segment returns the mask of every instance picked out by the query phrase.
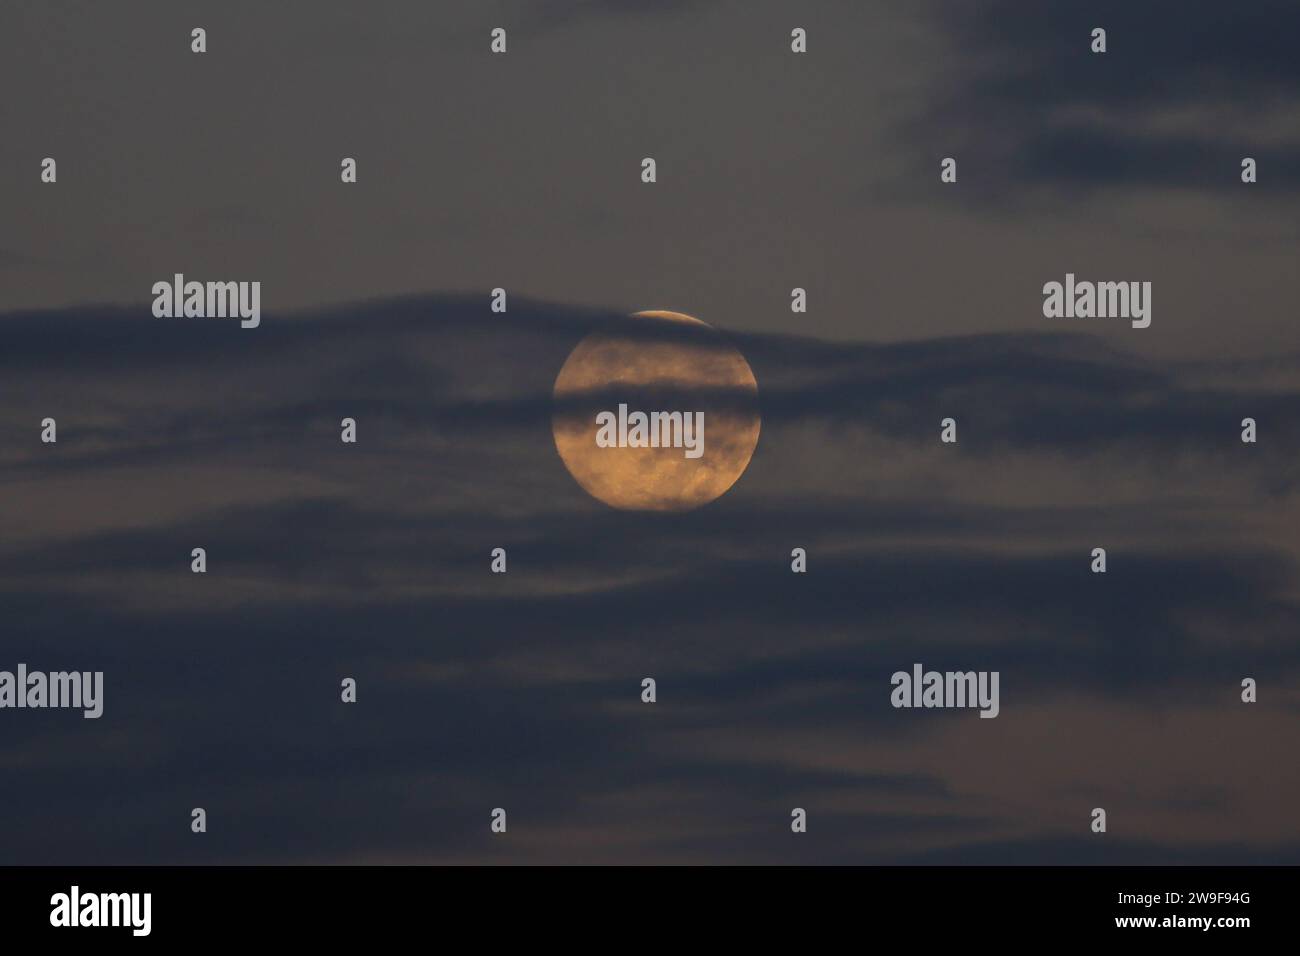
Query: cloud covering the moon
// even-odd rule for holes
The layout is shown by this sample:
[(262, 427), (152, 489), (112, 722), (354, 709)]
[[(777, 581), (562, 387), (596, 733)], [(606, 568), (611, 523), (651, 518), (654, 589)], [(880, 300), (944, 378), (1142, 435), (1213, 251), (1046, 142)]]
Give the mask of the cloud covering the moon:
[[(588, 493), (612, 507), (659, 511), (690, 510), (724, 495), (745, 471), (757, 444), (761, 427), (756, 381), (742, 354), (718, 332), (696, 318), (675, 312), (638, 312), (627, 321), (611, 323), (593, 331), (575, 346), (558, 374), (554, 388), (555, 409), (552, 425), (556, 448), (567, 469)], [(634, 413), (673, 413), (690, 423), (698, 414), (699, 455), (686, 455), (681, 447), (599, 447), (597, 416), (628, 408)]]

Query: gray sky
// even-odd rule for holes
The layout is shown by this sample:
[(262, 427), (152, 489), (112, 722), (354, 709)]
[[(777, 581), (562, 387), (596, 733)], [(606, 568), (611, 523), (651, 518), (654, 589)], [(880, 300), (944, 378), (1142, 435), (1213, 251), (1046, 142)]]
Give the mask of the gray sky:
[[(1300, 8), (1283, 2), (1099, 4), (447, 0), (442, 2), (25, 3), (0, 15), (0, 210), (0, 665), (105, 670), (105, 714), (98, 722), (55, 711), (0, 711), (0, 806), (8, 862), (1298, 862), (1297, 716), (1300, 712), (1300, 338), (1294, 326), (1300, 71), (1292, 51)], [(617, 513), (589, 499), (565, 472), (551, 442), (551, 384), (584, 333), (650, 307), (688, 311), (729, 332), (758, 378), (764, 428), (750, 468), (718, 502), (682, 516)], [(1039, 289), (1065, 276), (1153, 281), (1153, 327), (1044, 320)], [(892, 710), (889, 676), (914, 664), (1002, 673), (1001, 716)], [(152, 318), (149, 287), (179, 271), (191, 278), (262, 281), (263, 324)], [(197, 842), (187, 829), (191, 806), (208, 808), (212, 832)], [(1110, 28), (1110, 54), (1086, 52), (1093, 20)], [(510, 808), (509, 840), (488, 833), (493, 806)], [(791, 807), (810, 810), (807, 839), (790, 840)], [(1112, 814), (1104, 840), (1086, 832), (1093, 806)], [(509, 28), (509, 54), (490, 56), (488, 30)], [(1240, 156), (1259, 159), (1260, 183), (1239, 183)], [(359, 159), (360, 183), (339, 183), (340, 157)], [(509, 314), (488, 312), (491, 287), (511, 291)], [(958, 418), (959, 444), (939, 444), (939, 419)], [(358, 678), (358, 704), (338, 702), (340, 676)], [(959, 158), (958, 184), (938, 182), (942, 156)], [(807, 27), (811, 53), (788, 52), (793, 26)], [(509, 548), (510, 574), (487, 572), (496, 546)], [(208, 574), (189, 573), (190, 548), (208, 548)], [(1260, 680), (1259, 704), (1239, 702), (1243, 676)], [(659, 679), (659, 704), (638, 702), (645, 675)], [(809, 314), (789, 312), (794, 285), (809, 289)], [(58, 158), (59, 183), (38, 182), (43, 156)], [(337, 440), (342, 416), (358, 419), (357, 445)], [(194, 25), (208, 28), (208, 54), (188, 52)], [(37, 441), (43, 417), (58, 418), (58, 444)], [(794, 546), (809, 550), (809, 574), (789, 573)], [(1106, 576), (1087, 572), (1097, 545), (1110, 551)], [(1242, 417), (1258, 418), (1260, 442), (1239, 441)], [(639, 183), (645, 155), (659, 160), (659, 183)]]
[[(200, 278), (260, 278), (268, 311), (432, 291), (485, 294), (493, 287), (566, 305), (687, 311), (722, 327), (851, 340), (894, 340), (1006, 330), (1042, 331), (1041, 284), (1065, 276), (1153, 281), (1154, 325), (1141, 333), (1104, 321), (1081, 326), (1125, 349), (1178, 357), (1269, 354), (1294, 343), (1290, 291), (1296, 232), (1296, 77), (1267, 35), (1296, 17), (1283, 3), (1252, 4), (1224, 27), (1216, 4), (1093, 5), (1089, 15), (1004, 4), (977, 18), (962, 4), (712, 2), (313, 2), (24, 5), (6, 13), (4, 72), (22, 93), (0, 106), (9, 145), (0, 159), (6, 214), (0, 227), (1, 306), (26, 309), (86, 302), (146, 303), (151, 282), (179, 270)], [(1091, 23), (1109, 24), (1111, 52), (1099, 58), (1086, 50)], [(1248, 188), (1238, 181), (1240, 156), (1258, 157), (1261, 182)], [(511, 31), (507, 56), (490, 55), (487, 34), (497, 24)], [(939, 183), (938, 160), (958, 158), (959, 184)], [(40, 158), (59, 160), (59, 184), (38, 182)], [(341, 157), (359, 160), (359, 184), (339, 183)], [(809, 30), (809, 54), (789, 53), (792, 26)], [(810, 312), (790, 314), (791, 287), (809, 289)], [(191, 26), (208, 29), (209, 53), (189, 53)], [(659, 183), (640, 183), (642, 157), (657, 158)]]

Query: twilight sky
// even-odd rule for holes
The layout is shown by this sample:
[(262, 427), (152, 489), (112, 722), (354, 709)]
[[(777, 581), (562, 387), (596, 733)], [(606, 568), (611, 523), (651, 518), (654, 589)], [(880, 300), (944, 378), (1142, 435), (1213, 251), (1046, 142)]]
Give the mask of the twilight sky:
[[(105, 670), (105, 715), (0, 710), (0, 817), (10, 821), (0, 862), (1300, 862), (1300, 554), (1300, 341), (1292, 298), (1300, 207), (1300, 9), (1290, 3), (963, 3), (380, 0), (376, 2), (26, 4), (0, 14), (0, 177), (0, 668)], [(758, 379), (764, 428), (751, 468), (719, 502), (685, 515), (618, 514), (589, 499), (565, 472), (550, 440), (550, 387), (569, 350), (588, 330), (655, 307), (693, 313), (729, 333)], [(918, 661), (939, 669), (1000, 669), (1002, 715), (891, 709), (889, 675)], [(173, 275), (262, 281), (263, 325), (151, 317), (150, 285)], [(1040, 288), (1065, 276), (1153, 282), (1153, 324), (1042, 318)], [(509, 549), (510, 573), (488, 574), (489, 550)], [(491, 27), (508, 28), (509, 54), (487, 52)], [(510, 810), (509, 835), (487, 832), (494, 806)], [(1109, 29), (1109, 54), (1087, 52), (1094, 25)], [(338, 703), (341, 677), (358, 678), (358, 704)], [(492, 287), (510, 290), (508, 315), (487, 310)], [(809, 833), (788, 832), (792, 806), (809, 809)], [(1241, 156), (1259, 160), (1259, 184), (1239, 182)], [(338, 442), (341, 417), (358, 419), (359, 444)], [(639, 703), (641, 677), (659, 680), (659, 704)], [(1108, 808), (1110, 833), (1087, 832), (1094, 806)], [(808, 29), (810, 53), (789, 53), (791, 27)], [(939, 159), (958, 158), (958, 184), (939, 183)], [(959, 419), (959, 444), (938, 443), (944, 416)], [(208, 809), (210, 833), (189, 833), (192, 806)], [(358, 158), (357, 185), (338, 182), (342, 156)], [(208, 54), (189, 53), (191, 27), (208, 28)], [(794, 546), (809, 549), (809, 574), (788, 572)], [(791, 287), (808, 288), (809, 313), (789, 312)], [(1259, 704), (1239, 702), (1243, 676), (1260, 681)], [(641, 157), (658, 159), (659, 183), (639, 182)], [(58, 159), (59, 183), (39, 183), (42, 157)], [(1095, 546), (1109, 549), (1108, 574), (1087, 571)], [(208, 548), (209, 573), (188, 572), (194, 546)], [(1239, 442), (1242, 417), (1259, 420), (1259, 443)], [(59, 420), (58, 445), (38, 441), (45, 416)]]
[[(1154, 281), (1156, 313), (1152, 330), (1090, 329), (1150, 355), (1272, 354), (1293, 326), (1289, 305), (1300, 178), (1299, 79), (1290, 43), (1300, 12), (1289, 0), (1235, 4), (1177, 2), (1060, 4), (595, 0), (232, 3), (26, 4), (5, 12), (3, 76), (22, 95), (4, 98), (0, 267), (9, 307), (142, 301), (155, 278), (175, 271), (260, 278), (270, 304), (288, 309), (435, 290), (477, 293), (499, 286), (558, 303), (622, 309), (675, 308), (733, 328), (848, 340), (889, 340), (1013, 330), (1041, 331), (1040, 286), (1065, 272)], [(1111, 52), (1097, 58), (1078, 37), (1105, 23)], [(42, 189), (36, 174), (45, 155), (60, 161), (58, 189)], [(1237, 176), (1242, 155), (1260, 160), (1260, 184), (1244, 189)], [(493, 57), (486, 35), (494, 25), (510, 30), (510, 53)], [(661, 181), (647, 189), (637, 177), (642, 157), (656, 157)], [(341, 157), (359, 160), (357, 188), (339, 188)], [(209, 30), (209, 53), (192, 55), (187, 36), (195, 24)], [(809, 314), (789, 314), (789, 289), (809, 289)], [(939, 183), (938, 160), (959, 159), (958, 185)], [(808, 29), (810, 53), (789, 54), (789, 30)]]

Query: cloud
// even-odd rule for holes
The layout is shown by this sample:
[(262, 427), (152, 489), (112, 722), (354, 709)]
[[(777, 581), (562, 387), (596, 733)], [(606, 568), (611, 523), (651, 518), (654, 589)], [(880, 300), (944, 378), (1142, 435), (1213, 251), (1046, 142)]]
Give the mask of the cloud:
[[(1026, 187), (1045, 186), (1062, 193), (1096, 189), (1190, 190), (1226, 198), (1239, 188), (1240, 159), (1251, 155), (1261, 163), (1261, 188), (1293, 194), (1300, 186), (1300, 141), (1294, 120), (1300, 112), (1300, 70), (1284, 39), (1300, 28), (1300, 13), (1294, 4), (1279, 0), (1242, 5), (1227, 17), (1216, 3), (1153, 3), (1023, 4), (1003, 0), (977, 8), (946, 3), (933, 7), (935, 28), (948, 36), (955, 64), (936, 78), (929, 110), (909, 126), (917, 142), (946, 143), (943, 155), (957, 155), (979, 172), (967, 189), (990, 197), (1027, 196)], [(1108, 51), (1103, 55), (1090, 52), (1091, 33), (1096, 26), (1107, 30)]]
[[(0, 566), (7, 620), (0, 661), (106, 671), (105, 717), (89, 722), (55, 712), (7, 712), (0, 765), (21, 777), (7, 852), (14, 862), (482, 861), (831, 862), (1094, 860), (1101, 851), (1074, 839), (1081, 805), (1123, 777), (1119, 816), (1147, 827), (1112, 850), (1130, 861), (1291, 859), (1299, 837), (1284, 802), (1300, 796), (1300, 779), (1268, 755), (1294, 748), (1294, 723), (1276, 718), (1299, 693), (1294, 472), (1283, 451), (1296, 431), (1295, 359), (1157, 366), (1078, 336), (977, 336), (882, 346), (751, 335), (730, 336), (755, 366), (766, 423), (757, 455), (741, 482), (717, 503), (681, 516), (613, 512), (589, 500), (563, 471), (549, 435), (550, 386), (567, 353), (588, 329), (626, 319), (515, 299), (508, 316), (487, 318), (458, 298), (432, 296), (267, 318), (255, 334), (209, 321), (141, 321), (125, 310), (91, 308), (7, 317), (4, 495)], [(888, 706), (888, 674), (914, 663), (1002, 672), (1002, 715), (903, 713)], [(1192, 750), (1162, 743), (1170, 720), (1197, 727), (1234, 761), (1209, 776)], [(1257, 448), (1240, 444), (1235, 416), (1254, 409), (1266, 436)], [(817, 825), (793, 848), (787, 838), (790, 807), (806, 806)], [(511, 842), (491, 842), (486, 813), (496, 805), (511, 811)], [(33, 424), (52, 409), (59, 415), (59, 445), (37, 446)], [(1267, 687), (1258, 713), (1235, 701), (1244, 674)], [(198, 843), (187, 830), (190, 807), (208, 808), (213, 831)], [(1020, 777), (981, 771), (970, 754), (1031, 769)], [(1098, 747), (1094, 741), (1136, 740), (1164, 760)], [(938, 444), (940, 413), (959, 417), (959, 445)], [(1088, 573), (1090, 548), (1109, 547), (1109, 573)], [(508, 547), (510, 573), (489, 574), (488, 552)], [(358, 418), (360, 443), (338, 441), (341, 416)], [(359, 703), (337, 701), (342, 676), (358, 678)], [(659, 680), (659, 704), (638, 702), (642, 677)], [(793, 546), (809, 550), (809, 574), (789, 573)], [(208, 574), (188, 572), (193, 546), (208, 549)], [(653, 323), (632, 325), (638, 335), (675, 334)], [(1185, 799), (1194, 769), (1201, 797)]]

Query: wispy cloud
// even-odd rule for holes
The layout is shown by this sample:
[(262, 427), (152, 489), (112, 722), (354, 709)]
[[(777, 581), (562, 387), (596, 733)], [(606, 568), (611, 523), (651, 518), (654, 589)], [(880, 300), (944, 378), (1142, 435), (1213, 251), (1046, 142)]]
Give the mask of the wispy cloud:
[[(550, 439), (550, 385), (569, 350), (589, 328), (623, 319), (520, 300), (491, 321), (454, 298), (429, 297), (266, 319), (255, 334), (211, 320), (142, 322), (127, 311), (86, 309), (6, 317), (8, 402), (0, 426), (11, 439), (1, 502), (5, 662), (106, 671), (106, 716), (71, 726), (56, 713), (9, 713), (0, 742), (0, 763), (24, 781), (10, 796), (10, 859), (23, 862), (314, 860), (719, 861), (1285, 860), (1300, 837), (1282, 801), (1300, 796), (1300, 779), (1268, 754), (1295, 746), (1293, 701), (1299, 690), (1295, 475), (1278, 449), (1297, 433), (1296, 363), (1283, 356), (1244, 372), (1232, 362), (1158, 366), (1072, 336), (992, 336), (880, 346), (732, 335), (756, 369), (766, 423), (750, 472), (721, 501), (682, 516), (614, 512), (588, 499), (565, 473)], [(1004, 701), (997, 721), (898, 712), (888, 706), (889, 673), (911, 665), (1001, 670)], [(1171, 720), (1206, 728), (1237, 769), (1208, 775), (1198, 751), (1166, 740)], [(1070, 836), (1108, 798), (1126, 829), (1109, 854)], [(493, 805), (511, 809), (511, 842), (491, 844), (485, 816)], [(185, 827), (192, 805), (222, 822), (199, 847)], [(1242, 446), (1235, 418), (1244, 407), (1259, 415), (1266, 440)], [(1241, 675), (1267, 681), (1258, 712), (1234, 701)], [(790, 807), (815, 815), (807, 843), (788, 845)], [(1027, 767), (1019, 776), (982, 772), (969, 754)], [(35, 423), (57, 413), (60, 444), (39, 446)], [(1090, 575), (1087, 555), (1099, 543), (1111, 549), (1108, 575)], [(959, 444), (938, 443), (940, 413), (959, 418)], [(638, 703), (641, 677), (660, 680), (659, 704)], [(359, 704), (337, 702), (342, 676), (359, 679)], [(342, 445), (337, 421), (357, 417), (360, 443)], [(490, 575), (488, 553), (506, 546), (511, 572)], [(1210, 788), (1201, 801), (1171, 803), (1191, 780)], [(789, 573), (793, 546), (809, 549), (809, 574)], [(188, 572), (193, 546), (208, 549), (208, 574)], [(1112, 753), (1090, 739), (1141, 741)]]

